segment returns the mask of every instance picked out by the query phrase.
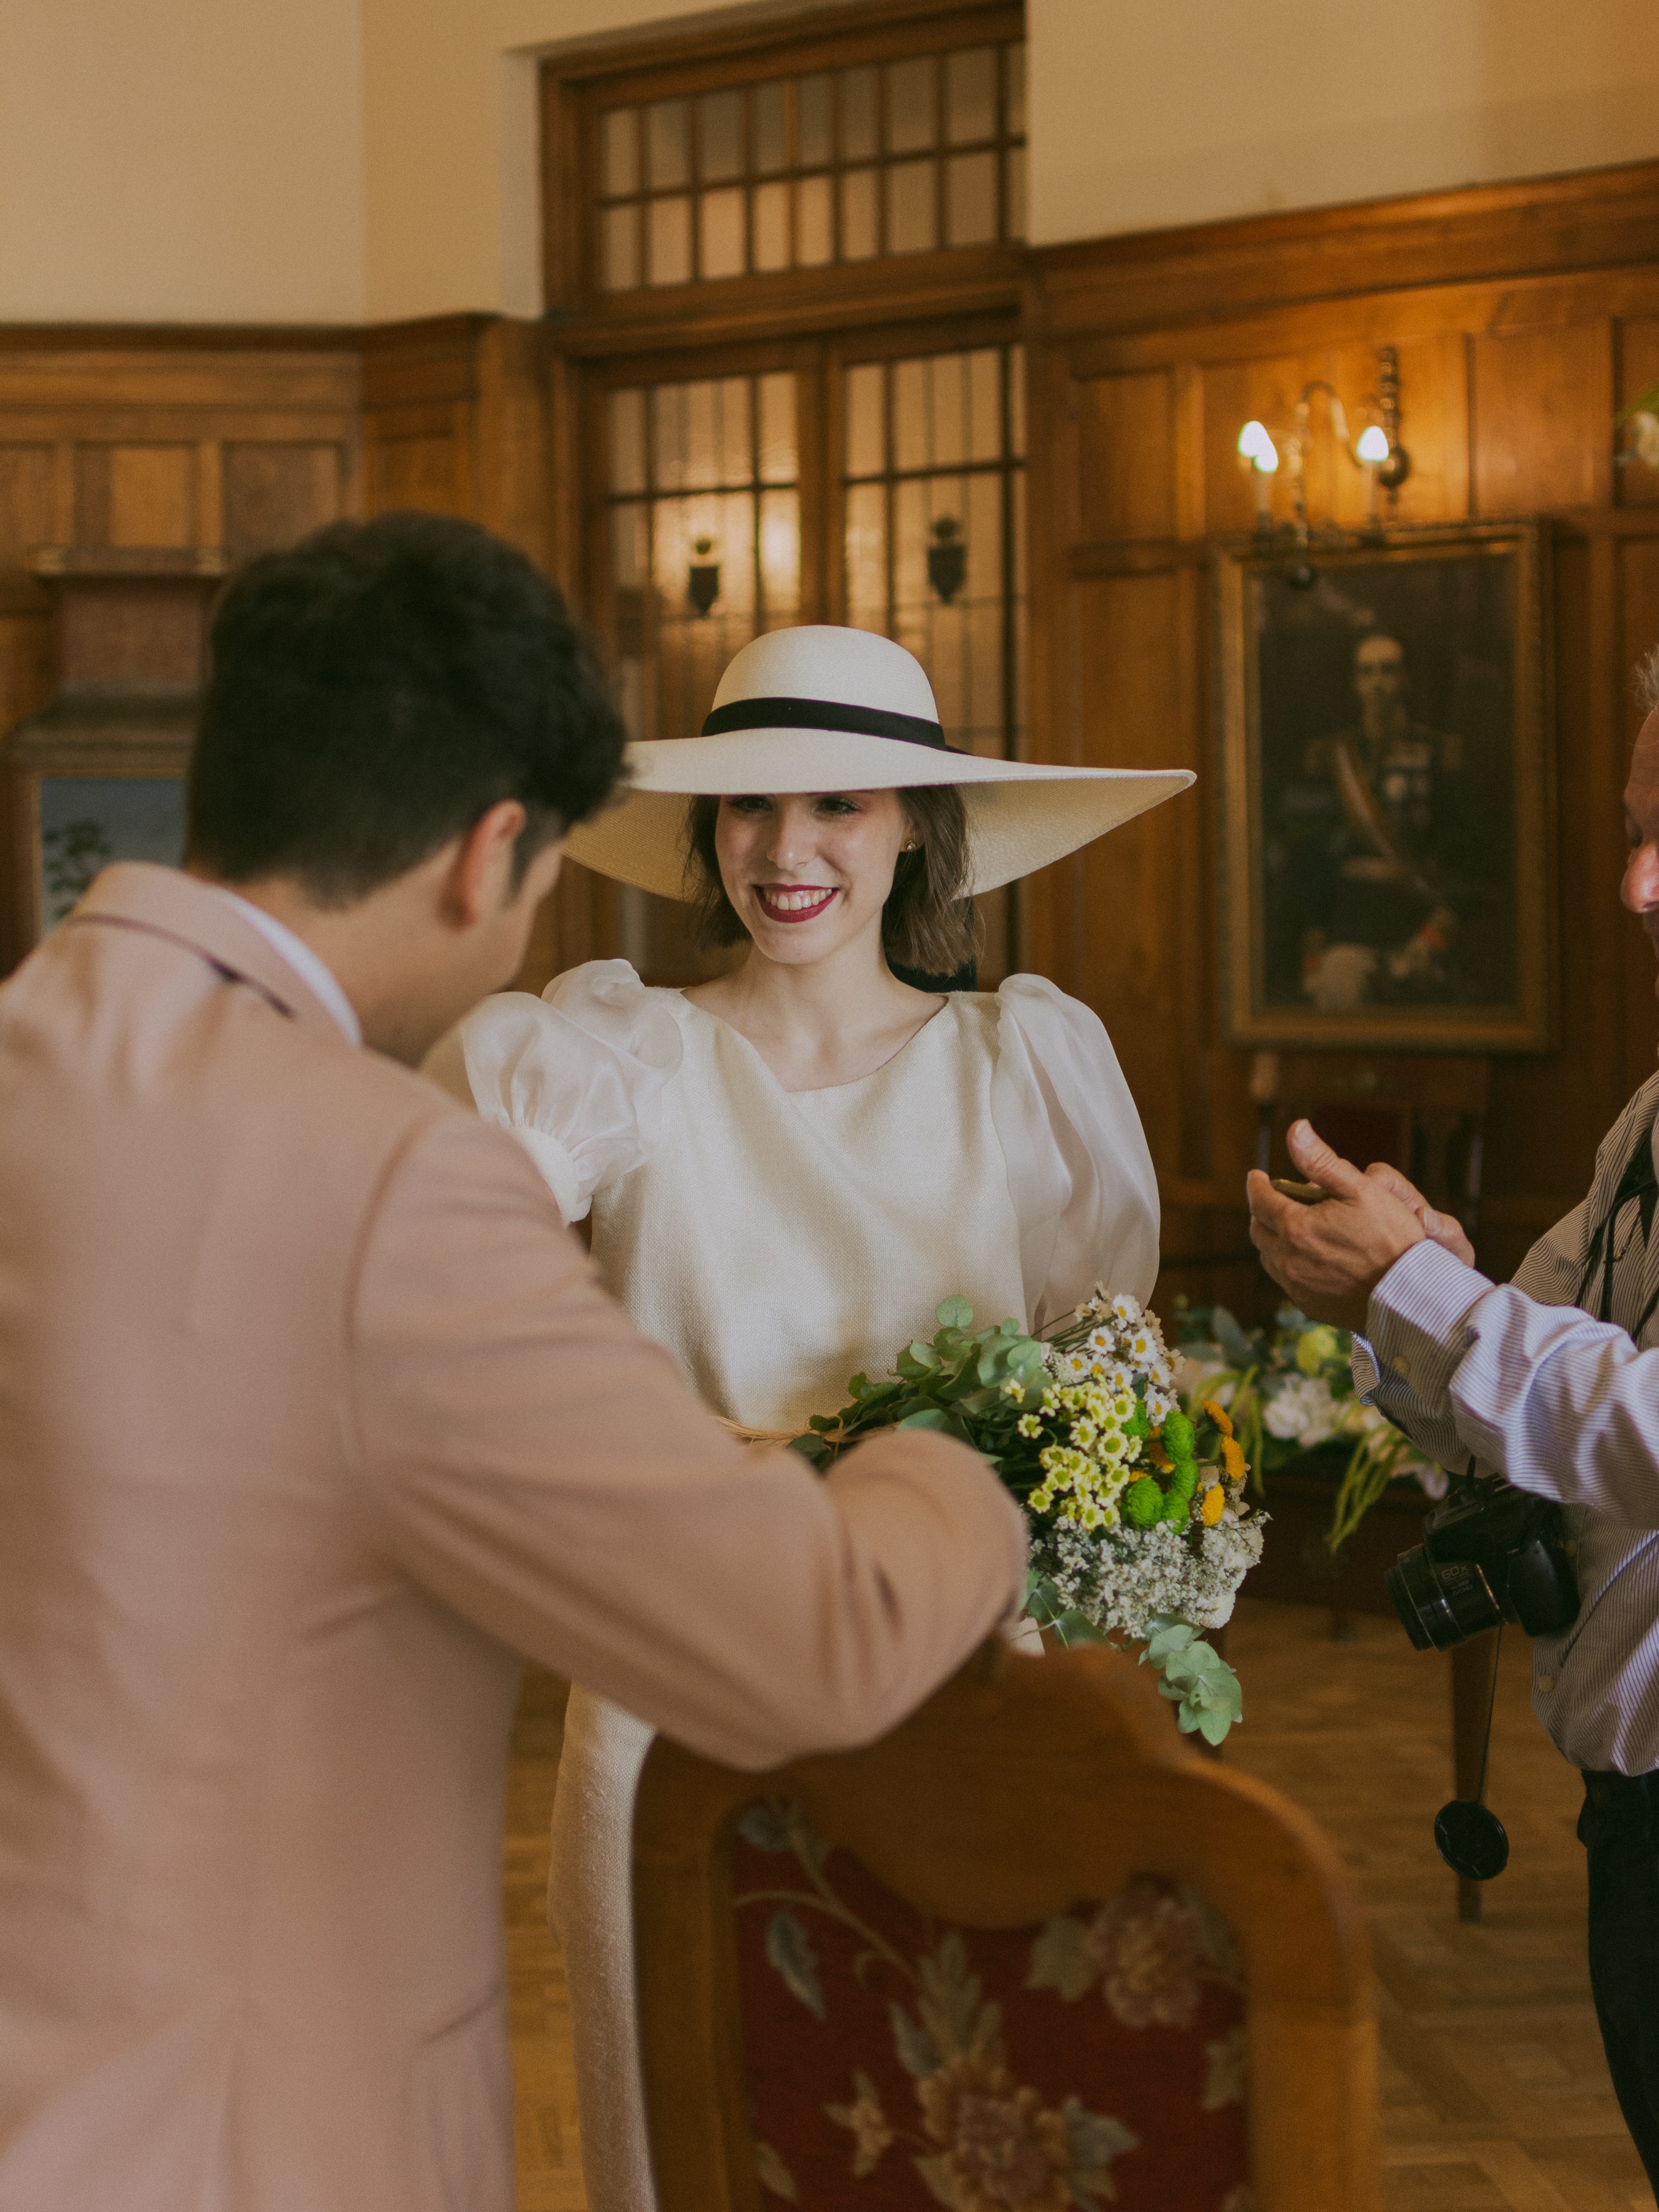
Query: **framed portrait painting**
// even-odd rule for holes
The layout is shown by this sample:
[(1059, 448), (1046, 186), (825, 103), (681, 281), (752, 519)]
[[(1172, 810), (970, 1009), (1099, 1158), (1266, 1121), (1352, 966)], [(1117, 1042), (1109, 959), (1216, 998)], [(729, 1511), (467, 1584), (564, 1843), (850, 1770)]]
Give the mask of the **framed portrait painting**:
[(1412, 532), (1293, 556), (1270, 541), (1223, 548), (1218, 568), (1221, 773), (1220, 931), (1224, 1029), (1236, 1045), (1469, 1054), (1549, 1050), (1556, 1022), (1553, 751), (1545, 627), (1547, 541), (1540, 524), (1522, 522)]

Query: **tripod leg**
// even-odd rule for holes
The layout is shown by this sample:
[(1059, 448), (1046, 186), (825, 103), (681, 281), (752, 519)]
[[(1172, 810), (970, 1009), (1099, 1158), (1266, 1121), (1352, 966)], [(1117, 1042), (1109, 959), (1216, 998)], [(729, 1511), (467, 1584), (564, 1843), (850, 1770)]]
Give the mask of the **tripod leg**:
[[(1495, 1637), (1491, 1632), (1451, 1649), (1450, 1658), (1454, 1779), (1455, 1796), (1461, 1800), (1474, 1800), (1480, 1785), (1483, 1745), (1492, 1689), (1492, 1670), (1495, 1660)], [(1458, 1918), (1467, 1923), (1479, 1923), (1482, 1917), (1482, 1884), (1459, 1875), (1457, 1879)]]

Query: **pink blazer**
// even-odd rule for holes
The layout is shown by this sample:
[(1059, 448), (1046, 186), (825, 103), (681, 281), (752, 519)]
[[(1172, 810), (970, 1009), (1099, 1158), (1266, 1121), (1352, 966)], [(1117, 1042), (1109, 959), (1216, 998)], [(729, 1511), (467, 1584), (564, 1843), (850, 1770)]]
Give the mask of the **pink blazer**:
[(601, 1292), (528, 1158), (416, 1075), (347, 1042), (266, 941), (208, 887), (165, 868), (116, 866), (0, 993), (0, 2212), (508, 2212), (514, 2193), (499, 1879), (504, 1767), (520, 1652), (581, 1680), (709, 1755), (751, 1766), (884, 1731), (959, 1662), (1016, 1594), (1024, 1560), (1018, 1515), (976, 1460), (946, 1440), (914, 1434), (867, 1446), (823, 1483), (787, 1455), (746, 1456), (706, 1417), (672, 1364)]

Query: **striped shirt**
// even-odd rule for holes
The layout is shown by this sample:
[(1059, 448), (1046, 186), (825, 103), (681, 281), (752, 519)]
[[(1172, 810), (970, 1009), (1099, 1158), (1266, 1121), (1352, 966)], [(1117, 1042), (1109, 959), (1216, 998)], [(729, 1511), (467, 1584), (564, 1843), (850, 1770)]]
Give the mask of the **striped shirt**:
[(1659, 1234), (1653, 1226), (1658, 1075), (1636, 1095), (1601, 1145), (1589, 1196), (1533, 1247), (1510, 1285), (1498, 1285), (1428, 1241), (1412, 1247), (1380, 1281), (1370, 1304), (1366, 1335), (1354, 1339), (1355, 1385), (1429, 1455), (1451, 1468), (1501, 1469), (1517, 1487), (1562, 1502), (1575, 1556), (1582, 1607), (1569, 1630), (1534, 1642), (1534, 1709), (1564, 1757), (1582, 1768), (1636, 1774), (1659, 1769)]

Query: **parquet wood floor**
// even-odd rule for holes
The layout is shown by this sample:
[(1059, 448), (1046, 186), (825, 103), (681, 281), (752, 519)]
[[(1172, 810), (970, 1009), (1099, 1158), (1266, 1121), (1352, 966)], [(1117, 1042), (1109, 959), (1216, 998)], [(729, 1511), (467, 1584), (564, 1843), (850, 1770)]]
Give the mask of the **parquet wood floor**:
[(1358, 1618), (1352, 1642), (1333, 1643), (1322, 1610), (1245, 1600), (1239, 1607), (1228, 1650), (1245, 1684), (1246, 1723), (1227, 1747), (1231, 1762), (1279, 1788), (1321, 1821), (1358, 1879), (1370, 1923), (1379, 1978), (1388, 2207), (1394, 2212), (1650, 2212), (1655, 2201), (1616, 2108), (1596, 2029), (1585, 1965), (1583, 1853), (1573, 1833), (1582, 1789), (1530, 1713), (1528, 1643), (1511, 1629), (1502, 1654), (1486, 1796), (1507, 1826), (1512, 1851), (1506, 1872), (1484, 1888), (1481, 1925), (1458, 1923), (1453, 1878), (1437, 1857), (1431, 1832), (1434, 1812), (1451, 1795), (1449, 1661), (1414, 1651), (1391, 1619)]
[[(1488, 1794), (1510, 1833), (1510, 1866), (1486, 1892), (1483, 1924), (1459, 1923), (1453, 1882), (1432, 1848), (1431, 1818), (1450, 1791), (1449, 1662), (1414, 1652), (1390, 1620), (1359, 1619), (1352, 1642), (1332, 1643), (1325, 1613), (1315, 1608), (1246, 1601), (1238, 1609), (1229, 1650), (1245, 1682), (1247, 1718), (1227, 1756), (1306, 1807), (1329, 1832), (1361, 1885), (1376, 1950), (1383, 2047), (1388, 2212), (1653, 2212), (1654, 2200), (1612, 2097), (1594, 2018), (1584, 1960), (1583, 1852), (1573, 1834), (1579, 1786), (1530, 1715), (1525, 1641), (1510, 1632), (1501, 1664)], [(533, 1673), (527, 1680), (515, 1735), (504, 1860), (521, 2212), (584, 2212), (566, 1997), (561, 1960), (544, 1920), (548, 1825), (562, 1726), (562, 1686)]]

